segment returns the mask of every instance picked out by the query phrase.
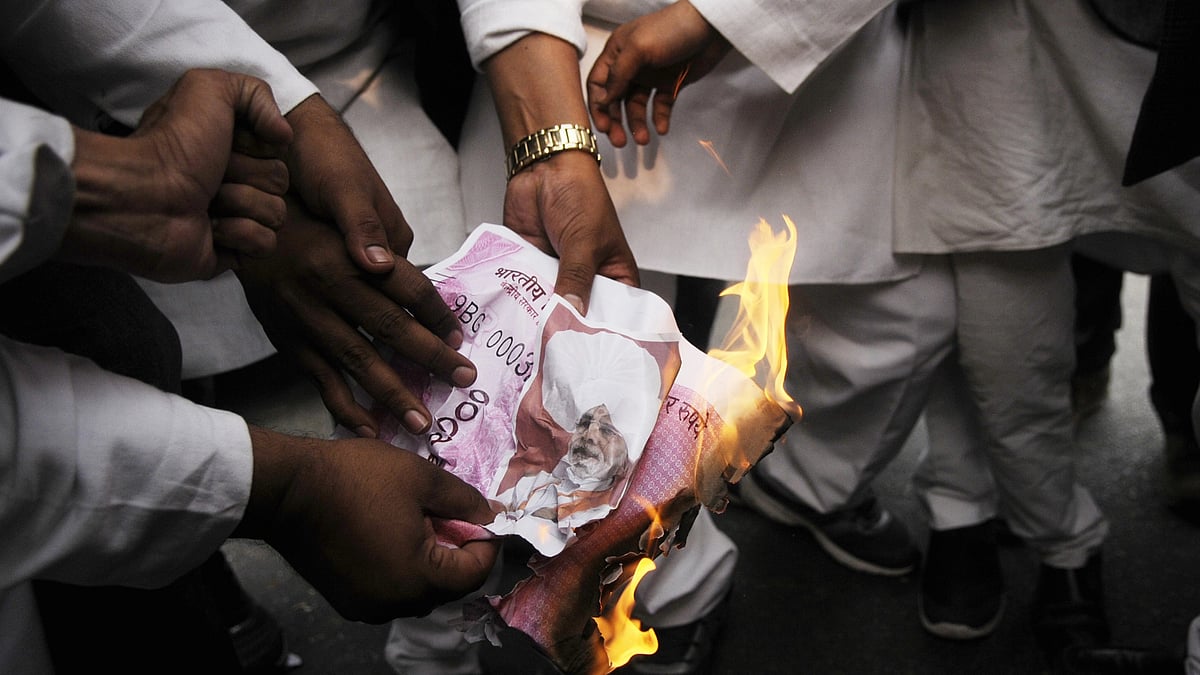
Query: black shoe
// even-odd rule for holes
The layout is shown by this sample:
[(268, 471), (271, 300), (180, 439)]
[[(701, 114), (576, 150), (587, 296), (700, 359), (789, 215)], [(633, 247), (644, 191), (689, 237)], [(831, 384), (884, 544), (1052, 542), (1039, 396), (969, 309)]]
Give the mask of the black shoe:
[(1065, 672), (1075, 675), (1178, 675), (1186, 670), (1184, 658), (1162, 650), (1122, 647), (1075, 647), (1067, 650), (1064, 654)]
[(628, 664), (613, 671), (614, 675), (700, 675), (709, 672), (716, 639), (728, 615), (729, 593), (720, 603), (706, 615), (698, 620), (681, 626), (654, 629), (658, 642), (658, 650), (653, 654), (634, 656)]
[(781, 524), (806, 528), (812, 533), (821, 547), (841, 564), (858, 571), (885, 576), (900, 576), (913, 572), (921, 557), (906, 526), (880, 505), (874, 496), (870, 495), (856, 506), (823, 514), (788, 494), (769, 478), (748, 474), (730, 488), (731, 503), (744, 505)]
[(925, 629), (939, 637), (962, 640), (984, 637), (992, 632), (1002, 617), (1005, 605), (1004, 581), (999, 559), (994, 522), (988, 521), (977, 525), (941, 531), (931, 531), (923, 568), (918, 607), (921, 622)]
[(1166, 433), (1164, 449), (1166, 478), (1164, 489), (1167, 506), (1176, 515), (1194, 524), (1200, 525), (1200, 446), (1190, 433)]
[(1037, 642), (1051, 668), (1056, 672), (1069, 673), (1069, 655), (1083, 650), (1107, 647), (1110, 641), (1110, 635), (1105, 608), (1100, 552), (1096, 552), (1089, 557), (1084, 567), (1070, 570), (1041, 565), (1033, 605), (1033, 628)]

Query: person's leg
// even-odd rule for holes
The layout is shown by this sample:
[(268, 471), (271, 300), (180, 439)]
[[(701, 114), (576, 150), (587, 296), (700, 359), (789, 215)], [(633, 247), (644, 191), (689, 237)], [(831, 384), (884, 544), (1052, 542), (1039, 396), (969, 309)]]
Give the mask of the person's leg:
[(901, 281), (866, 285), (794, 286), (787, 325), (788, 365), (785, 387), (804, 410), (803, 422), (794, 426), (738, 487), (737, 498), (778, 521), (809, 528), (827, 551), (841, 562), (858, 570), (882, 574), (903, 574), (913, 569), (918, 553), (903, 525), (877, 506), (872, 493), (871, 481), (901, 450), (925, 406), (933, 374), (953, 349), (954, 293), (947, 259), (930, 255), (918, 275)]
[(958, 330), (960, 359), (972, 397), (978, 406), (989, 459), (1001, 499), (1001, 507), (1012, 530), (1039, 554), (1042, 564), (1034, 604), (1034, 629), (1049, 658), (1058, 659), (1067, 646), (1083, 643), (1103, 643), (1109, 639), (1104, 607), (1099, 551), (1107, 533), (1107, 523), (1087, 490), (1076, 480), (1074, 434), (1070, 400), (1070, 377), (1074, 367), (1073, 312), (1074, 293), (1067, 246), (1033, 251), (954, 254), (953, 259), (958, 297)]
[(1123, 271), (1074, 252), (1071, 259), (1072, 273), (1075, 283), (1075, 337), (1076, 365), (1072, 378), (1072, 405), (1077, 420), (1081, 420), (1099, 409), (1107, 395), (1111, 373), (1110, 362), (1116, 350), (1116, 334), (1122, 323), (1121, 293), (1124, 275)]
[(996, 537), (997, 493), (984, 448), (984, 435), (956, 354), (944, 362), (935, 377), (924, 416), (930, 442), (920, 458), (913, 479), (914, 491), (928, 519), (930, 531), (925, 553), (917, 611), (923, 626), (931, 633), (948, 639), (973, 639), (989, 635), (1001, 619), (1005, 605), (1004, 582)]
[(712, 338), (712, 331), (722, 291), (727, 287), (728, 283), (721, 280), (680, 275), (676, 277), (675, 299), (673, 305), (676, 319), (682, 334), (687, 341), (702, 351), (707, 352)]
[(1169, 273), (1151, 276), (1146, 325), (1147, 353), (1151, 379), (1150, 399), (1162, 426), (1166, 469), (1165, 494), (1167, 505), (1179, 515), (1200, 523), (1200, 450), (1192, 417), (1192, 409), (1200, 388), (1200, 351), (1197, 347), (1196, 323), (1183, 306), (1175, 283)]

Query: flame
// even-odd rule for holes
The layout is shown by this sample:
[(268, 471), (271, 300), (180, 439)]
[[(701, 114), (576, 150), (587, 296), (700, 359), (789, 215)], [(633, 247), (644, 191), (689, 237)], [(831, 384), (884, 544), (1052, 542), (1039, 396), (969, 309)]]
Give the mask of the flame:
[(610, 603), (602, 615), (594, 618), (603, 639), (604, 647), (610, 663), (609, 672), (626, 664), (634, 656), (641, 654), (652, 654), (658, 650), (658, 639), (653, 629), (642, 630), (640, 620), (632, 617), (635, 601), (635, 591), (645, 574), (655, 569), (655, 563), (649, 558), (644, 557), (639, 559), (632, 577), (615, 603)]
[[(723, 292), (722, 296), (740, 296), (739, 305), (734, 319), (720, 346), (709, 351), (710, 356), (739, 371), (760, 386), (767, 399), (778, 405), (794, 420), (800, 420), (802, 410), (786, 391), (784, 385), (787, 364), (785, 324), (789, 306), (788, 281), (796, 247), (796, 229), (792, 220), (783, 214), (786, 231), (777, 232), (761, 218), (748, 239), (751, 252), (745, 280), (732, 285)], [(752, 415), (758, 392), (752, 396), (739, 396), (731, 401), (730, 423), (723, 426), (719, 447), (731, 456), (725, 458), (733, 472), (728, 478), (735, 483), (751, 465), (746, 458), (740, 456), (738, 438), (738, 420)], [(705, 393), (711, 397), (718, 395), (713, 386), (706, 386)], [(714, 372), (709, 382), (718, 379)]]
[(732, 174), (727, 166), (715, 149), (712, 141), (700, 139), (698, 141), (699, 145), (705, 149), (716, 161), (726, 174), (732, 177)]

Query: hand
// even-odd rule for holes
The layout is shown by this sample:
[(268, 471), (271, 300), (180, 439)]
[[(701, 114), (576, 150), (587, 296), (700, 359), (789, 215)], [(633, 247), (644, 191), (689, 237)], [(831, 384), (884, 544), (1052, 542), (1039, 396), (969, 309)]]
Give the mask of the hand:
[[(282, 197), (288, 186), (287, 168), (280, 159), (291, 138), (291, 129), (278, 110), (268, 85), (256, 78), (213, 70), (193, 70), (185, 74), (164, 97), (148, 108), (134, 133), (124, 139), (76, 129), (76, 151), (73, 167), (77, 185), (73, 215), (58, 256), (70, 262), (108, 266), (160, 281), (173, 282), (208, 278), (237, 265), (239, 255), (257, 256), (269, 252), (275, 244), (275, 230), (283, 223), (285, 207)], [(234, 133), (253, 141), (257, 155), (234, 150)]]
[(651, 139), (647, 123), (647, 107), (651, 105), (654, 128), (661, 135), (668, 133), (671, 112), (682, 87), (708, 74), (730, 50), (730, 45), (687, 0), (681, 0), (658, 11), (640, 17), (618, 27), (611, 35), (587, 77), (588, 108), (598, 131), (607, 134), (615, 147), (622, 147), (627, 143), (623, 117), (636, 143), (644, 146)]
[(492, 542), (470, 542), (457, 549), (438, 546), (431, 518), (487, 523), (494, 517), (481, 493), (462, 481), (414, 454), (379, 441), (363, 439), (333, 441), (292, 437), (253, 427), (250, 431), (254, 455), (253, 478), (250, 500), (234, 536), (263, 539), (274, 548), (346, 618), (378, 624), (400, 616), (420, 616), (481, 586), (495, 562), (498, 547)]
[(389, 273), (396, 261), (396, 255), (406, 256), (413, 240), (413, 233), (392, 196), (363, 149), (338, 114), (318, 95), (313, 95), (289, 112), (287, 118), (296, 133), (288, 161), (293, 189), (317, 217), (336, 224), (345, 237), (345, 247), (356, 264), (365, 271), (380, 274)]
[(374, 400), (384, 404), (412, 433), (422, 433), (429, 427), (431, 416), (420, 397), (409, 390), (394, 369), (381, 359), (373, 344), (358, 331), (359, 326), (406, 358), (456, 386), (465, 387), (475, 382), (476, 370), (469, 360), (454, 350), (463, 343), (460, 324), (426, 276), (403, 258), (397, 258), (391, 271), (384, 275), (368, 274), (351, 260), (337, 229), (318, 221), (294, 200), (288, 207), (288, 223), (279, 231), (277, 253), (265, 259), (245, 262), (239, 273), (250, 303), (275, 346), (312, 375), (326, 405), (340, 424), (365, 437), (377, 437), (377, 421), (355, 401), (341, 371), (353, 377)]
[(585, 152), (567, 151), (535, 163), (512, 177), (507, 187), (504, 208), (504, 224), (545, 252), (557, 255), (560, 260), (555, 292), (567, 299), (582, 313), (586, 313), (594, 277), (597, 273), (633, 286), (639, 285), (639, 275), (634, 257), (625, 238), (607, 189), (594, 158)]

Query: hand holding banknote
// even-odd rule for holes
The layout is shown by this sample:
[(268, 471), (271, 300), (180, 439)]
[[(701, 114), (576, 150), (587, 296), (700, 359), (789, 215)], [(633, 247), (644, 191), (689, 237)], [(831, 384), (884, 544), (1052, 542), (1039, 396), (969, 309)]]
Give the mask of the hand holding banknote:
[(477, 373), (470, 359), (454, 350), (462, 341), (462, 327), (425, 275), (399, 256), (387, 275), (367, 274), (349, 258), (338, 232), (332, 226), (317, 220), (298, 203), (289, 202), (288, 223), (279, 234), (276, 255), (247, 263), (239, 273), (252, 307), (276, 348), (293, 358), (313, 378), (326, 405), (338, 423), (364, 437), (378, 436), (378, 421), (355, 401), (342, 372), (347, 374), (412, 432), (427, 430), (432, 416), (420, 397), (409, 390), (393, 369), (383, 362), (371, 341), (357, 329), (361, 328), (402, 357), (455, 386), (470, 386)]

